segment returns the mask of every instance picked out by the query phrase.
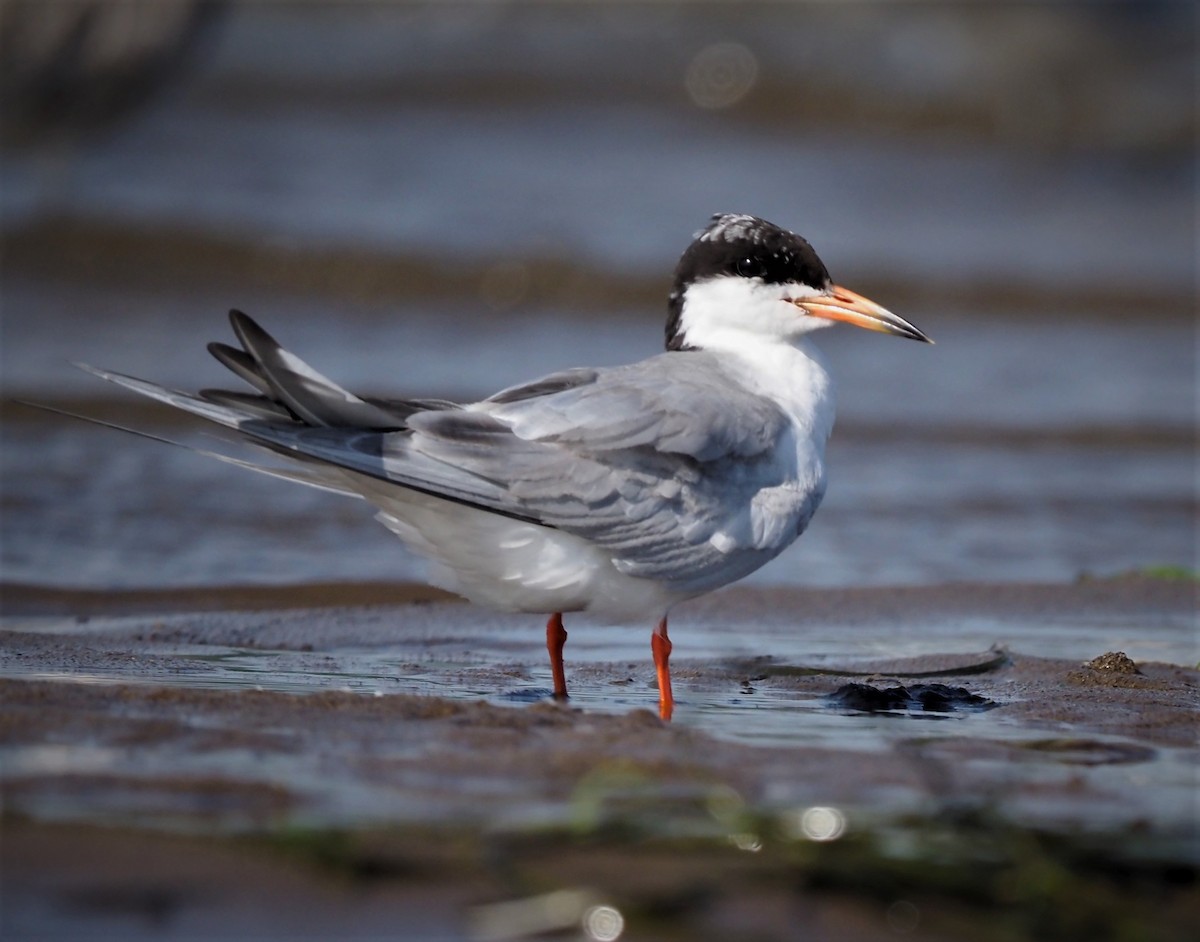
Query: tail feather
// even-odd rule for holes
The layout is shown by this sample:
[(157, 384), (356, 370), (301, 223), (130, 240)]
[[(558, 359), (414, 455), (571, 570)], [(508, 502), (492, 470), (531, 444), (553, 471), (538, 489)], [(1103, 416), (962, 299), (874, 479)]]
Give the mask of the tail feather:
[(301, 484), (319, 490), (356, 499), (363, 499), (363, 494), (344, 483), (344, 477), (336, 467), (319, 463), (294, 464), (284, 468), (260, 464), (220, 453), (182, 445), (192, 451), (231, 465), (278, 479)]
[[(286, 467), (270, 466), (235, 457), (224, 453), (202, 448), (160, 435), (109, 421), (38, 403), (26, 402), (22, 404), (47, 412), (122, 432), (155, 442), (176, 447), (241, 468), (275, 478), (290, 481), (343, 496), (362, 499), (363, 495), (346, 484), (343, 475), (334, 467), (316, 462), (292, 462)], [(94, 374), (116, 382), (118, 374), (106, 374), (101, 371), (83, 367)], [(267, 451), (274, 451), (265, 445)]]
[(74, 363), (76, 367), (102, 379), (226, 427), (236, 429), (249, 418), (244, 412), (218, 403), (207, 401), (185, 392), (172, 389), (127, 375), (101, 369), (82, 363)]
[(232, 372), (262, 394), (262, 398), (218, 390), (207, 390), (201, 394), (207, 399), (253, 412), (253, 418), (294, 418), (313, 426), (362, 428), (378, 431), (404, 430), (408, 417), (419, 411), (458, 409), (460, 404), (440, 399), (411, 399), (399, 400), (357, 396), (318, 372), (299, 357), (283, 348), (277, 340), (248, 315), (235, 309), (229, 315), (234, 331), (245, 349), (239, 349), (220, 342), (208, 344), (208, 351)]
[(449, 400), (429, 398), (398, 400), (372, 397), (362, 397), (365, 401), (405, 420), (415, 413), (423, 411), (450, 411), (463, 409), (461, 404)]
[[(74, 365), (104, 380), (237, 432), (235, 440), (289, 459), (284, 469), (195, 448), (190, 449), (249, 470), (343, 494), (361, 496), (348, 483), (347, 472), (392, 480), (381, 459), (386, 433), (406, 433), (408, 419), (417, 412), (459, 410), (459, 404), (437, 399), (390, 400), (358, 398), (283, 348), (249, 316), (233, 309), (229, 318), (244, 350), (216, 342), (207, 347), (214, 357), (255, 391), (208, 389), (192, 394), (124, 374), (79, 363)], [(511, 512), (471, 492), (460, 494), (452, 485), (445, 494), (417, 478), (408, 481), (402, 474), (394, 484), (512, 516)], [(191, 446), (114, 424), (117, 429), (183, 447)]]
[(195, 395), (127, 375), (76, 362), (75, 366), (109, 382), (231, 429), (243, 431), (250, 422), (289, 427), (300, 425), (380, 431), (403, 431), (406, 419), (416, 412), (437, 406), (435, 400), (367, 400), (354, 395), (318, 372), (298, 357), (283, 349), (268, 332), (244, 313), (232, 309), (229, 319), (245, 350), (222, 343), (209, 343), (208, 350), (219, 362), (254, 389), (255, 393), (208, 388)]
[(266, 396), (274, 398), (274, 391), (262, 372), (256, 360), (246, 351), (218, 342), (211, 342), (207, 347), (210, 354), (233, 373)]
[(198, 392), (200, 397), (207, 401), (232, 408), (246, 413), (247, 418), (271, 422), (284, 422), (291, 423), (296, 421), (295, 416), (280, 403), (266, 396), (219, 389), (203, 389)]
[[(234, 310), (229, 313), (233, 329), (276, 399), (308, 424), (316, 426), (349, 427), (396, 430), (404, 427), (403, 418), (361, 399), (318, 372), (301, 359), (287, 351), (266, 331), (252, 319), (240, 311)], [(245, 376), (241, 370), (234, 370), (240, 375)]]

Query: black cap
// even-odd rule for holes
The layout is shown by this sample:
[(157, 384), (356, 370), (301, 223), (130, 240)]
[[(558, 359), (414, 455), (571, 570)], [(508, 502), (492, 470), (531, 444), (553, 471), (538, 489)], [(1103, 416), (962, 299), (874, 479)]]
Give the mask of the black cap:
[(829, 273), (809, 243), (801, 237), (761, 218), (743, 214), (716, 214), (706, 229), (698, 232), (676, 266), (673, 285), (669, 300), (669, 316), (666, 328), (667, 350), (687, 349), (680, 327), (684, 295), (689, 285), (722, 276), (739, 276), (757, 279), (770, 284), (801, 283), (822, 290), (831, 284)]

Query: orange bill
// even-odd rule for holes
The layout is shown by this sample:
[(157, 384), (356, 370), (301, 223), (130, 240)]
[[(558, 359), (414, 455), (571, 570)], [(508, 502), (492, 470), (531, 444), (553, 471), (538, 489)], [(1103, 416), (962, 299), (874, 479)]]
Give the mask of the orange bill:
[(870, 300), (846, 288), (835, 285), (829, 288), (827, 293), (814, 297), (799, 299), (793, 302), (810, 316), (848, 323), (858, 327), (928, 343), (934, 342), (912, 324)]

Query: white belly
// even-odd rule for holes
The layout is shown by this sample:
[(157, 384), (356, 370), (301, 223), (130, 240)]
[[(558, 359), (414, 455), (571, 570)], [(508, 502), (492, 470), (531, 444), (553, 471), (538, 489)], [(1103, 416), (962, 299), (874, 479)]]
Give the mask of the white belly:
[(429, 581), (476, 603), (500, 610), (545, 613), (591, 611), (619, 619), (660, 618), (671, 605), (695, 593), (672, 591), (658, 582), (624, 575), (613, 564), (611, 556), (584, 540), (559, 530), (517, 520), (353, 474), (352, 485), (380, 510), (376, 517), (413, 551), (429, 561)]

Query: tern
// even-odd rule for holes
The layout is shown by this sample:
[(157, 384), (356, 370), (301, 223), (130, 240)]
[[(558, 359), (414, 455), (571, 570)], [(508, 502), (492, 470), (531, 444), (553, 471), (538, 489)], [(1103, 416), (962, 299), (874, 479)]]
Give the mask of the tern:
[(657, 677), (660, 717), (669, 721), (674, 709), (669, 667), (668, 619), (672, 606), (743, 578), (779, 555), (806, 529), (826, 490), (824, 451), (834, 420), (834, 383), (808, 334), (837, 322), (930, 343), (916, 326), (834, 281), (806, 239), (753, 215), (718, 214), (694, 238), (678, 262), (668, 302), (665, 351), (627, 366), (567, 369), (466, 404), (434, 399), (390, 400), (354, 395), (289, 352), (251, 318), (235, 310), (229, 314), (240, 348), (214, 342), (207, 349), (253, 391), (203, 390), (194, 395), (122, 374), (79, 364), (99, 377), (232, 429), (238, 437), (288, 459), (281, 467), (215, 456), (274, 476), (364, 499), (376, 508), (378, 519), (430, 564), (429, 581), (485, 607), (544, 614), (555, 698), (566, 699), (564, 613), (583, 612), (653, 621), (651, 648)]

